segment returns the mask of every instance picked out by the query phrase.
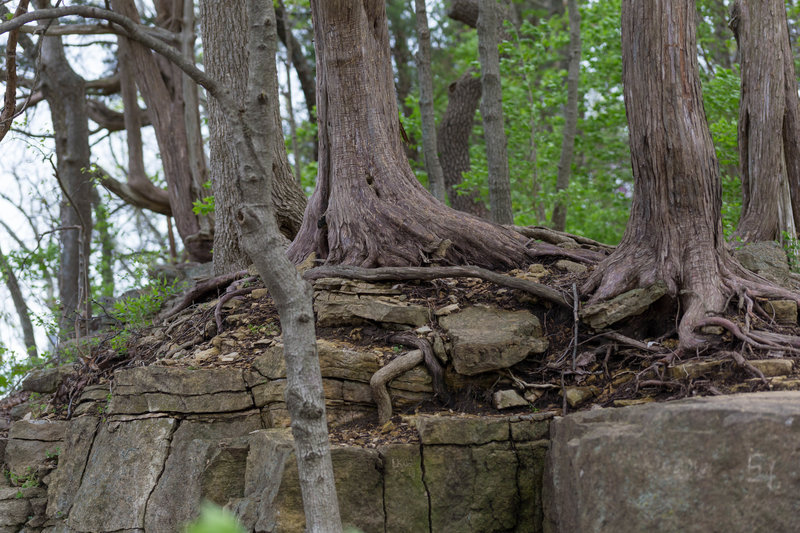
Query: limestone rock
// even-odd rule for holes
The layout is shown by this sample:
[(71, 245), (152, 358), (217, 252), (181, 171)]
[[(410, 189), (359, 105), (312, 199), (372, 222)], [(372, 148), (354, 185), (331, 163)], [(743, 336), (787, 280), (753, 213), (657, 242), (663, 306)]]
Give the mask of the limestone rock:
[(83, 416), (72, 419), (66, 432), (62, 452), (59, 458), (59, 465), (52, 475), (48, 490), (47, 515), (53, 517), (67, 517), (74, 502), (75, 495), (80, 487), (81, 479), (85, 470), (99, 421), (97, 417)]
[(386, 531), (412, 533), (429, 530), (428, 515), (428, 502), (422, 468), (420, 446), (416, 444), (395, 444), (382, 447), (378, 449), (383, 461), (384, 477), (384, 504), (386, 516)]
[(445, 444), (451, 444), (464, 446), (473, 445), (481, 445), (491, 442), (507, 441), (510, 435), (509, 421), (508, 417), (496, 418), (470, 417), (464, 416), (417, 416), (415, 422), (421, 441), (424, 445)]
[(774, 241), (764, 241), (745, 244), (733, 251), (735, 258), (746, 268), (774, 282), (784, 285), (790, 285), (790, 269), (786, 253), (780, 244)]
[(62, 381), (73, 372), (73, 368), (71, 364), (53, 368), (49, 368), (31, 371), (22, 382), (22, 389), (26, 391), (47, 394), (56, 392)]
[(768, 359), (764, 360), (754, 360), (750, 362), (755, 368), (761, 371), (764, 375), (766, 377), (787, 376), (792, 374), (794, 364), (792, 360), (788, 359)]
[(517, 407), (528, 406), (529, 402), (513, 389), (506, 390), (496, 391), (493, 395), (493, 402), (496, 409), (501, 410)]
[(112, 531), (138, 529), (144, 528), (144, 508), (163, 469), (169, 450), (171, 438), (177, 423), (173, 418), (154, 418), (106, 423), (99, 429), (69, 516), (68, 524), (70, 528), (80, 531)]
[(796, 444), (800, 438), (800, 392), (773, 392), (701, 398), (675, 402), (579, 412), (554, 421), (544, 488), (545, 532), (629, 532), (720, 531), (738, 533), (758, 531), (796, 531), (799, 524), (796, 511), (800, 505), (798, 455)]
[[(371, 351), (362, 351), (339, 345), (334, 342), (319, 338), (317, 342), (317, 347), (322, 376), (328, 378), (346, 379), (368, 383), (372, 376), (380, 367), (377, 355)], [(264, 354), (254, 361), (253, 366), (260, 374), (269, 379), (286, 379), (286, 370), (282, 344), (265, 349)]]
[(580, 318), (596, 330), (603, 329), (623, 319), (643, 313), (653, 303), (666, 294), (667, 287), (663, 281), (658, 281), (649, 287), (636, 289), (623, 293), (610, 300), (585, 307), (580, 313)]
[(567, 387), (565, 390), (566, 398), (569, 406), (574, 408), (581, 405), (593, 397), (594, 397), (597, 391), (592, 387)]
[(346, 294), (334, 292), (320, 292), (315, 297), (314, 306), (317, 317), (317, 326), (322, 327), (364, 324), (370, 321), (381, 323), (405, 325), (418, 327), (428, 323), (429, 319), (428, 309), (419, 305), (410, 304), (402, 301), (398, 297), (386, 296), (361, 296), (357, 294)]
[(568, 260), (562, 259), (555, 263), (556, 268), (565, 272), (580, 274), (585, 273), (588, 269), (585, 265)]
[(134, 414), (163, 412), (170, 413), (201, 413), (242, 411), (253, 407), (252, 398), (246, 387), (242, 370), (233, 368), (203, 369), (172, 368), (155, 366), (122, 369), (115, 373), (116, 386), (109, 410), (109, 414)]
[(473, 306), (452, 315), (439, 318), (439, 323), (449, 334), (453, 342), (452, 357), (455, 370), (460, 374), (471, 375), (509, 367), (521, 361), (531, 354), (543, 353), (548, 348), (548, 341), (542, 337), (542, 329), (538, 318), (527, 311), (508, 311), (485, 307)]
[(797, 304), (791, 300), (777, 300), (773, 301), (767, 301), (763, 306), (764, 311), (773, 318), (778, 324), (797, 325), (798, 313)]
[(5, 451), (5, 461), (10, 471), (16, 475), (23, 476), (36, 471), (41, 464), (49, 457), (59, 454), (62, 448), (62, 442), (67, 425), (65, 421), (35, 420), (23, 420), (13, 423), (10, 429)]

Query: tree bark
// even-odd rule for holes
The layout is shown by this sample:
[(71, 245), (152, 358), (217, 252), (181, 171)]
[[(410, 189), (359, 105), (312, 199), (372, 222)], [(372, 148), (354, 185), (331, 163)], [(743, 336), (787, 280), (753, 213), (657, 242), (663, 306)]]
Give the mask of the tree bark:
[(499, 8), (496, 0), (481, 0), (479, 4), (478, 31), (482, 89), (481, 112), (484, 128), (488, 168), (488, 180), (490, 207), (490, 215), (493, 222), (500, 224), (513, 224), (513, 217), (510, 192), (510, 182), (507, 151), (507, 142), (505, 134), (502, 105), (502, 91), (499, 67), (499, 41), (498, 20), (502, 20), (498, 15)]
[[(569, 32), (570, 36), (569, 49), (567, 83), (567, 97), (561, 154), (558, 166), (558, 171), (556, 183), (556, 192), (564, 191), (568, 188), (571, 175), (578, 115), (578, 92), (580, 73), (581, 45), (580, 28), (581, 19), (577, 0), (568, 0), (567, 5), (569, 20)], [(566, 226), (567, 203), (565, 198), (559, 198), (554, 207), (551, 223), (554, 229), (558, 231), (564, 231)]]
[(422, 124), (423, 150), (431, 194), (441, 202), (445, 202), (445, 186), (443, 172), (437, 152), (437, 142), (434, 107), (433, 102), (433, 82), (431, 70), (431, 51), (430, 34), (426, 9), (425, 0), (415, 0), (418, 42), (417, 65), (420, 88), (420, 109)]
[[(61, 37), (42, 37), (41, 58), (41, 70), (42, 90), (49, 105), (55, 138), (57, 163), (56, 176), (63, 193), (60, 209), (61, 242), (60, 267), (58, 278), (60, 307), (60, 334), (63, 339), (75, 332), (79, 317), (85, 313), (81, 306), (89, 298), (86, 271), (91, 250), (92, 220), (91, 198), (93, 186), (89, 172), (90, 158), (88, 123), (84, 80), (73, 71), (65, 55)], [(37, 3), (40, 8), (49, 7), (46, 0)]]
[[(149, 109), (161, 155), (172, 211), (179, 234), (191, 259), (198, 261), (207, 261), (211, 259), (212, 236), (208, 228), (203, 228), (198, 216), (193, 212), (193, 201), (200, 199), (196, 185), (202, 178), (191, 175), (193, 167), (189, 160), (189, 139), (187, 135), (184, 104), (180, 75), (175, 72), (164, 72), (152, 52), (138, 43), (132, 43), (130, 48), (135, 66), (138, 87)], [(133, 0), (112, 0), (113, 10), (139, 23), (138, 12)]]
[(695, 5), (693, 0), (624, 0), (622, 7), (622, 43), (624, 96), (629, 125), (634, 185), (634, 192), (630, 218), (622, 241), (611, 256), (598, 266), (583, 288), (583, 292), (595, 291), (589, 302), (604, 300), (636, 287), (646, 287), (662, 279), (667, 285), (669, 295), (680, 300), (683, 313), (678, 329), (681, 350), (692, 350), (705, 340), (693, 330), (707, 315), (721, 312), (731, 296), (781, 293), (795, 300), (797, 296), (771, 286), (747, 272), (734, 262), (726, 248), (721, 225), (721, 186), (717, 162), (709, 130), (704, 115), (698, 71), (695, 28)]
[(477, 191), (468, 192), (459, 190), (457, 186), (461, 184), (463, 173), (470, 171), (470, 142), (476, 114), (481, 99), (481, 81), (471, 69), (450, 85), (448, 91), (448, 105), (441, 119), (437, 138), (440, 161), (448, 197), (453, 208), (482, 218), (488, 218), (489, 213)]
[(760, 1), (739, 0), (732, 5), (731, 26), (739, 46), (742, 79), (738, 129), (738, 137), (742, 186), (742, 213), (736, 235), (745, 241), (784, 240), (784, 234), (793, 240), (797, 237), (796, 212), (798, 205), (793, 206), (791, 190), (800, 188), (800, 139), (797, 128), (798, 107), (797, 84), (788, 32), (784, 2), (777, 0)]
[[(233, 128), (229, 117), (217, 101), (209, 99), (209, 128), (211, 132), (209, 143), (211, 158), (211, 174), (215, 203), (216, 225), (214, 239), (214, 272), (219, 275), (247, 268), (254, 258), (248, 257), (239, 241), (236, 219), (236, 210), (243, 200), (236, 182), (241, 166), (240, 155), (229, 148)], [(248, 26), (245, 5), (238, 0), (205, 0), (201, 3), (202, 35), (205, 44), (205, 69), (213, 78), (223, 81), (237, 101), (244, 103), (248, 76), (247, 54)], [(288, 239), (292, 239), (299, 230), (307, 199), (293, 177), (288, 161), (282, 136), (271, 137), (274, 141), (271, 158), (273, 171), (272, 204), (281, 233)], [(280, 125), (279, 109), (276, 105), (270, 108), (277, 115), (273, 117), (261, 117), (265, 121), (271, 120)], [(277, 92), (270, 97), (278, 98)]]
[(427, 263), (473, 264), (490, 268), (499, 268), (522, 264), (527, 256), (524, 240), (513, 232), (450, 209), (434, 199), (417, 181), (404, 155), (401, 144), (390, 57), (389, 40), (384, 3), (380, 0), (311, 3), (317, 56), (320, 157), (317, 186), (306, 210), (302, 228), (289, 250), (290, 259), (299, 264), (315, 252), (317, 261), (366, 267), (419, 265)]
[(23, 341), (26, 348), (26, 357), (34, 359), (37, 357), (37, 347), (33, 327), (30, 319), (29, 310), (23, 295), (17, 278), (6, 257), (0, 249), (0, 273), (9, 292), (20, 322), (20, 326), (23, 334)]

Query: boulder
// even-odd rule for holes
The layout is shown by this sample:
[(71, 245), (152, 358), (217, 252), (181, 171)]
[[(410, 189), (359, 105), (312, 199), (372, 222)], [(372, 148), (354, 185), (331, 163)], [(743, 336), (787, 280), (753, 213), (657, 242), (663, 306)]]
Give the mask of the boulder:
[(73, 364), (56, 367), (34, 370), (27, 375), (22, 382), (22, 390), (33, 392), (44, 394), (48, 394), (56, 392), (62, 381), (73, 372)]
[(797, 325), (798, 313), (797, 304), (791, 300), (776, 300), (765, 302), (763, 306), (764, 311), (773, 318), (778, 324)]
[(796, 445), (800, 436), (800, 392), (770, 392), (694, 399), (676, 402), (580, 412), (554, 421), (551, 426), (552, 442), (548, 453), (544, 491), (545, 532), (710, 532), (796, 531), (800, 523), (796, 511), (800, 506), (800, 453)]
[(493, 403), (495, 408), (499, 410), (508, 409), (516, 407), (528, 406), (529, 405), (528, 401), (519, 394), (519, 393), (512, 389), (505, 390), (497, 391), (493, 394)]
[(54, 517), (67, 517), (74, 502), (75, 495), (78, 491), (87, 463), (99, 421), (97, 417), (83, 416), (72, 419), (66, 432), (62, 452), (59, 458), (58, 468), (53, 472), (48, 489), (47, 515)]
[(527, 311), (508, 311), (482, 306), (473, 306), (451, 315), (438, 318), (440, 325), (446, 330), (453, 342), (452, 357), (455, 370), (460, 374), (473, 375), (509, 367), (523, 360), (529, 355), (543, 353), (548, 348), (548, 341), (542, 337), (542, 329), (538, 318)]

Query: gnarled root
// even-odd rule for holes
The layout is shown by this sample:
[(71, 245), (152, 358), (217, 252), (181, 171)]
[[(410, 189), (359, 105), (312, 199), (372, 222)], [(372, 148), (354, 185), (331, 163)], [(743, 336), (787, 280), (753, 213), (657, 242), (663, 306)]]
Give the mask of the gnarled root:
[(373, 396), (378, 408), (378, 418), (379, 424), (384, 424), (392, 417), (392, 410), (391, 399), (387, 389), (387, 385), (391, 380), (416, 366), (422, 362), (424, 357), (422, 350), (414, 350), (398, 356), (376, 372), (370, 380), (370, 386), (372, 390)]

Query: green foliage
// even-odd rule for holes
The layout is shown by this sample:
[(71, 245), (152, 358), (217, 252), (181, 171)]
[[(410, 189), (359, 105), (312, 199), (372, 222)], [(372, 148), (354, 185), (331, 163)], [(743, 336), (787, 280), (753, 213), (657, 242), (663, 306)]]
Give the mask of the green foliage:
[(111, 316), (122, 323), (131, 328), (137, 328), (145, 326), (153, 315), (158, 312), (165, 301), (179, 293), (182, 287), (178, 281), (170, 283), (160, 279), (152, 282), (146, 287), (140, 291), (140, 296), (122, 299), (114, 303)]
[(215, 211), (215, 200), (214, 196), (206, 196), (201, 200), (197, 200), (193, 202), (193, 206), (192, 210), (195, 214), (200, 215), (209, 215)]
[[(41, 484), (36, 473), (31, 466), (26, 469), (25, 474), (20, 475), (5, 469), (4, 474), (9, 483), (13, 486), (21, 489), (37, 487)], [(18, 498), (22, 497), (21, 492), (18, 492), (16, 497)]]
[(241, 526), (235, 516), (230, 512), (210, 502), (206, 502), (201, 506), (200, 515), (195, 521), (187, 525), (183, 532), (187, 533), (245, 533), (245, 529)]

